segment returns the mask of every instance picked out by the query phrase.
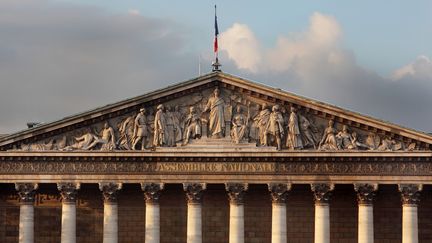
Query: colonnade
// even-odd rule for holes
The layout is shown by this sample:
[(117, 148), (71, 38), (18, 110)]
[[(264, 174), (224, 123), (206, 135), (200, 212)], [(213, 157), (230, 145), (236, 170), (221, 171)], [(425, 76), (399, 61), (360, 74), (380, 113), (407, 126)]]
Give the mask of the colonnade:
[[(401, 194), (402, 204), (402, 243), (418, 243), (418, 222), (417, 207), (423, 185), (415, 184), (399, 184), (398, 187)], [(378, 184), (354, 184), (354, 188), (357, 194), (358, 208), (358, 243), (374, 243), (373, 201), (378, 188)], [(334, 185), (325, 183), (310, 184), (314, 196), (315, 206), (315, 220), (314, 243), (330, 243), (330, 209), (331, 194), (334, 189)], [(183, 187), (187, 200), (187, 243), (202, 243), (202, 200), (206, 187), (206, 183), (184, 183)], [(244, 196), (248, 189), (248, 183), (226, 183), (225, 187), (229, 200), (229, 243), (244, 243)], [(287, 243), (287, 220), (286, 205), (287, 197), (292, 185), (288, 183), (269, 183), (268, 187), (272, 201), (272, 228), (271, 239), (272, 243)], [(33, 183), (16, 183), (15, 186), (20, 199), (19, 243), (34, 243), (34, 206), (35, 194), (39, 184)], [(160, 213), (159, 198), (164, 187), (164, 183), (140, 183), (144, 194), (146, 204), (145, 229), (145, 243), (160, 243)], [(61, 243), (76, 243), (76, 200), (77, 192), (80, 188), (80, 183), (58, 183), (57, 186), (62, 198), (62, 214)], [(118, 212), (117, 195), (122, 187), (122, 183), (98, 183), (104, 200), (103, 243), (118, 243)]]

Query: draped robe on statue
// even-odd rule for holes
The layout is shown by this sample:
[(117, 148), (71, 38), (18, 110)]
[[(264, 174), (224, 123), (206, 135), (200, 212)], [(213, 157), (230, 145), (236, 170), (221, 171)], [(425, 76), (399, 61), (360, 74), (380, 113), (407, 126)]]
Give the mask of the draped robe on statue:
[(210, 110), (209, 123), (209, 131), (211, 132), (211, 136), (214, 136), (219, 134), (222, 135), (222, 133), (225, 129), (224, 108), (224, 100), (220, 97), (210, 97), (209, 99), (205, 110)]

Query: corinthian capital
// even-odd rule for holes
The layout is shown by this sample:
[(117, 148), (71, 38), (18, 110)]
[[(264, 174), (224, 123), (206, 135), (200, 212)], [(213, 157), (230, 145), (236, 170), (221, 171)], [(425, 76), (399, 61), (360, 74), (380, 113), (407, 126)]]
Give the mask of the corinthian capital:
[(38, 187), (38, 184), (36, 183), (15, 183), (15, 189), (17, 190), (20, 202), (23, 203), (33, 203), (35, 200), (35, 193)]
[(158, 203), (161, 192), (162, 189), (163, 191), (164, 185), (163, 183), (141, 183), (141, 187), (144, 192), (144, 195), (146, 203)]
[(357, 193), (357, 200), (359, 205), (371, 205), (373, 202), (376, 192), (378, 188), (378, 184), (364, 184), (360, 183), (358, 184), (354, 184), (354, 188)]
[(268, 188), (271, 194), (272, 202), (275, 203), (285, 203), (286, 201), (289, 190), (291, 190), (291, 184), (289, 183), (269, 183), (268, 186)]
[(60, 192), (63, 202), (68, 203), (75, 203), (78, 190), (80, 189), (80, 183), (59, 183), (58, 182), (57, 187)]
[(244, 200), (244, 195), (248, 188), (248, 184), (246, 183), (225, 183), (225, 186), (226, 190), (228, 193), (230, 203), (235, 204), (243, 204)]
[(103, 195), (104, 201), (106, 203), (113, 203), (117, 202), (117, 199), (118, 191), (122, 189), (122, 183), (99, 183), (99, 188), (101, 191)]
[(328, 204), (330, 200), (331, 194), (331, 193), (334, 189), (334, 184), (318, 183), (314, 183), (316, 184), (311, 184), (311, 189), (314, 195), (314, 200), (316, 204)]
[(422, 184), (399, 184), (398, 186), (401, 193), (401, 198), (403, 206), (404, 205), (410, 205), (415, 206), (419, 203), (420, 199), (420, 193), (422, 190)]
[(206, 183), (183, 183), (183, 188), (186, 193), (187, 201), (189, 203), (201, 203), (204, 190), (206, 189)]

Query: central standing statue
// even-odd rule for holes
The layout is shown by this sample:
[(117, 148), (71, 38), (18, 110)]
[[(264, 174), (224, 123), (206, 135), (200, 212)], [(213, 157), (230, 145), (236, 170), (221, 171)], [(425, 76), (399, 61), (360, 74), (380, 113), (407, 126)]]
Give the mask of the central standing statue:
[(209, 120), (209, 129), (212, 138), (220, 138), (224, 137), (225, 133), (225, 121), (224, 114), (225, 104), (223, 99), (220, 95), (220, 91), (217, 87), (213, 93), (213, 97), (210, 97), (204, 110), (204, 112), (210, 111)]

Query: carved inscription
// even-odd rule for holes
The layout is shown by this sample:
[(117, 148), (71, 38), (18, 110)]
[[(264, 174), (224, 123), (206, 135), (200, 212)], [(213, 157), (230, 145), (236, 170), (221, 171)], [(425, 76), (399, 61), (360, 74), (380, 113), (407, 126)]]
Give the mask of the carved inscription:
[(94, 174), (117, 173), (140, 174), (226, 174), (234, 173), (239, 174), (303, 174), (362, 175), (432, 175), (432, 164), (427, 162), (112, 162), (95, 162), (91, 161), (85, 162), (63, 162), (53, 161), (19, 162), (7, 161), (0, 163), (0, 174), (67, 174), (71, 173), (76, 174)]

